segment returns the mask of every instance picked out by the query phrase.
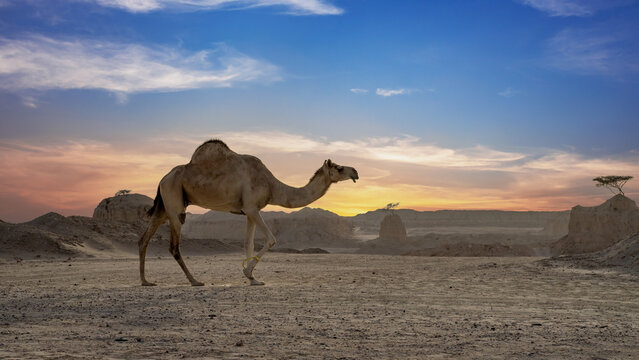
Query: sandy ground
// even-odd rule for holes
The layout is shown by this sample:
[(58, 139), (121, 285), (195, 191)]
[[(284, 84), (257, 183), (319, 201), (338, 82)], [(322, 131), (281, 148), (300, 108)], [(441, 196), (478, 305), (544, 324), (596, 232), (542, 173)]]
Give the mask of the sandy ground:
[(16, 261), (2, 260), (0, 266), (0, 358), (332, 358), (355, 359), (382, 358), (524, 358), (635, 359), (639, 351), (639, 277), (610, 270), (588, 270), (559, 266), (540, 266), (535, 258), (439, 258), (349, 255), (314, 255), (268, 254), (254, 272), (267, 286), (249, 288), (240, 273), (241, 253), (212, 257), (190, 257), (186, 261), (197, 278), (207, 283), (206, 287), (191, 287), (174, 260), (168, 257), (148, 259), (148, 279), (159, 282), (157, 287), (138, 287), (137, 259), (93, 259)]

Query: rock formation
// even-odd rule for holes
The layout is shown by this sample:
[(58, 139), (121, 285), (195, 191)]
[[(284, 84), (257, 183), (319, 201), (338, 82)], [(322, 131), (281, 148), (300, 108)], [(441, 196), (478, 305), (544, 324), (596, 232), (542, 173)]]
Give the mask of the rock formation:
[(402, 245), (406, 244), (407, 235), (406, 234), (406, 229), (403, 222), (401, 218), (398, 214), (392, 212), (385, 216), (380, 224), (380, 228), (379, 237), (382, 242), (392, 244)]
[(592, 207), (576, 206), (571, 210), (568, 234), (551, 245), (552, 250), (554, 255), (589, 253), (605, 249), (639, 231), (639, 209), (634, 201), (622, 195), (616, 195), (598, 206)]
[(635, 270), (639, 271), (639, 232), (625, 239), (620, 241), (612, 246), (593, 255), (593, 259), (603, 265), (614, 266), (623, 266), (632, 268)]
[(146, 212), (153, 204), (153, 200), (147, 196), (139, 194), (126, 194), (103, 199), (95, 209), (93, 214), (93, 218), (112, 221), (119, 221), (129, 223), (133, 223), (145, 217)]

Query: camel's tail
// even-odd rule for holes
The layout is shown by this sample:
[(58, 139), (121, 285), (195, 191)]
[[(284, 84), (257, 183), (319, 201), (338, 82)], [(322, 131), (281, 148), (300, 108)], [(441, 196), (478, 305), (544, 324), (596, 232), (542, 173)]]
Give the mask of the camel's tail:
[(165, 209), (159, 186), (158, 187), (157, 194), (154, 200), (154, 204), (153, 205), (147, 212), (147, 216), (162, 215), (165, 211)]

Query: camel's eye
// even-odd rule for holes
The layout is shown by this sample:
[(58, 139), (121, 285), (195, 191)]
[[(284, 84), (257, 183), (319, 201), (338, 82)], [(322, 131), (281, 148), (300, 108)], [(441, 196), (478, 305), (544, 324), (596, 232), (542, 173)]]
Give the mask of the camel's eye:
[(339, 172), (343, 171), (343, 166), (337, 166), (336, 168)]

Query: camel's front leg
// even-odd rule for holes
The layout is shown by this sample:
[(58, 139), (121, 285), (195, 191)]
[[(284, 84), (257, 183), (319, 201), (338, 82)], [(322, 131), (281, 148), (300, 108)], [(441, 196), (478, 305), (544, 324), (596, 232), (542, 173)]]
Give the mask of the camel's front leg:
[[(247, 217), (247, 238), (245, 245), (249, 242), (253, 245), (253, 239), (255, 224), (266, 237), (264, 247), (254, 256), (252, 255), (253, 251), (253, 246), (250, 247), (250, 254), (248, 247), (246, 250), (247, 255), (246, 266), (243, 270), (244, 274), (250, 281), (252, 285), (264, 285), (264, 283), (255, 279), (253, 276), (253, 271), (258, 262), (266, 252), (276, 244), (276, 239), (264, 221), (257, 209), (252, 210), (244, 210)], [(249, 231), (251, 226), (251, 221), (253, 224), (252, 231)]]

